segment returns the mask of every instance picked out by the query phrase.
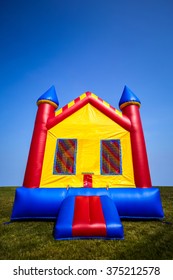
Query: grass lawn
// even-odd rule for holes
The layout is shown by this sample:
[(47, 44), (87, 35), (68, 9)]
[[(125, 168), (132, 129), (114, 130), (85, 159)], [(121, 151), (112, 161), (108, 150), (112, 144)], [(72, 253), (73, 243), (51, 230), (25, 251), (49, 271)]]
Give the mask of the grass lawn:
[(15, 191), (15, 187), (2, 187), (0, 190), (0, 259), (3, 260), (35, 260), (45, 260), (43, 259), (61, 260), (132, 260), (138, 259), (139, 260), (173, 260), (173, 187), (160, 187), (162, 201), (165, 217), (163, 221), (122, 221), (124, 227), (125, 239), (123, 240), (81, 240), (55, 241), (53, 237), (53, 230), (54, 222), (36, 221), (22, 221), (4, 224), (10, 220)]

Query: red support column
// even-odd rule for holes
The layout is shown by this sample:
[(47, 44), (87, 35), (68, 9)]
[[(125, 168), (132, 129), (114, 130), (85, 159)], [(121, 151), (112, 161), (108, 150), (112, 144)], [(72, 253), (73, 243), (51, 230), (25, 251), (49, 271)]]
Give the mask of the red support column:
[(124, 115), (125, 115), (130, 119), (131, 123), (131, 128), (130, 133), (131, 139), (132, 155), (133, 159), (134, 175), (136, 187), (143, 188), (150, 188), (152, 185), (151, 181), (149, 168), (147, 155), (145, 142), (142, 125), (140, 115), (139, 109), (139, 105), (135, 104), (131, 104), (129, 103), (128, 105), (123, 107), (122, 111)]
[(46, 125), (49, 118), (54, 117), (55, 105), (48, 101), (45, 100), (38, 103), (38, 109), (36, 117), (34, 129), (28, 158), (26, 169), (23, 184), (23, 186), (29, 188), (38, 188), (40, 185), (40, 183), (42, 168), (44, 156), (45, 147), (47, 134), (47, 129)]

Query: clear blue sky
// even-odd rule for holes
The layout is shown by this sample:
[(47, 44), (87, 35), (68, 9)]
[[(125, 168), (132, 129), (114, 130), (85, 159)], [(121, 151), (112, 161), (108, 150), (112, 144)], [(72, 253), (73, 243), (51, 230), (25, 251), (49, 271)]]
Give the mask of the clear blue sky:
[(167, 0), (34, 0), (0, 0), (0, 126), (1, 130), (0, 143), (0, 185), (22, 185), (37, 107), (36, 101), (51, 85), (55, 86), (61, 107), (86, 91), (91, 91), (118, 109), (118, 103), (125, 84), (141, 99), (141, 113), (147, 148), (150, 168), (153, 185), (173, 185), (173, 99), (173, 0)]

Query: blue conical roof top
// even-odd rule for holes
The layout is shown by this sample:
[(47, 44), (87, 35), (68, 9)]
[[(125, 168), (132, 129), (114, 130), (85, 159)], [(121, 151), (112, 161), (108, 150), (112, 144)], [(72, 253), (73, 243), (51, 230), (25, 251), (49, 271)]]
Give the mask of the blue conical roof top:
[(135, 104), (135, 103), (140, 105), (141, 103), (138, 97), (126, 86), (125, 86), (120, 100), (119, 103), (119, 107), (121, 108), (123, 104), (127, 103), (131, 104)]
[(50, 101), (54, 103), (58, 106), (59, 106), (59, 102), (57, 97), (55, 87), (53, 86), (51, 86), (45, 93), (41, 95), (37, 101), (37, 103), (40, 101), (46, 101), (46, 100)]

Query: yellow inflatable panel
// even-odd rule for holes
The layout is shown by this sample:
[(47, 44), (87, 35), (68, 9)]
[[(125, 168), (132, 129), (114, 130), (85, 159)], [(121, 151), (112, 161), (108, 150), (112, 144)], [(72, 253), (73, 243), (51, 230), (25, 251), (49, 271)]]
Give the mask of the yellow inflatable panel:
[[(105, 115), (89, 103), (56, 125), (48, 131), (41, 179), (40, 186), (43, 187), (83, 187), (84, 174), (92, 174), (92, 187), (135, 187), (130, 139), (130, 133)], [(55, 163), (57, 142), (60, 139), (76, 139), (77, 147), (76, 146), (75, 167), (75, 174), (56, 174), (54, 171), (54, 167)], [(118, 174), (102, 174), (102, 140), (118, 140), (120, 144), (121, 166), (121, 172)]]

